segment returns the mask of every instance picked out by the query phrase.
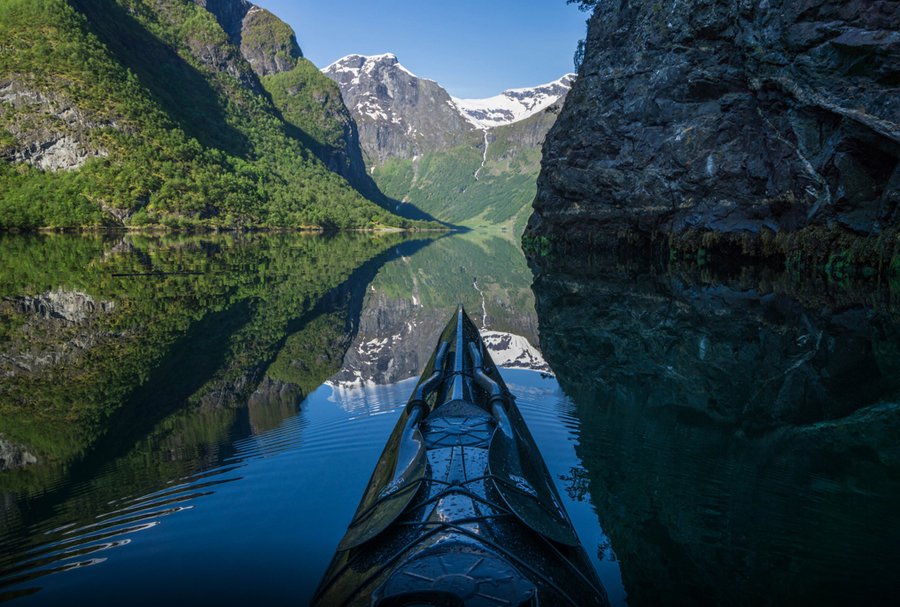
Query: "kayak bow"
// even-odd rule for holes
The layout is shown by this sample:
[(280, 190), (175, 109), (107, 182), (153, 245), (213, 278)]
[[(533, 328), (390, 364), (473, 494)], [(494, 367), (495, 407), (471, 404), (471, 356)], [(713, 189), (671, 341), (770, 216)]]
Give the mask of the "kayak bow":
[(437, 346), (385, 447), (357, 510), (315, 595), (315, 605), (366, 605), (389, 607), (420, 605), (464, 606), (608, 605), (606, 594), (578, 539), (546, 467), (514, 401), (484, 345), (479, 332), (460, 306), (439, 338)]

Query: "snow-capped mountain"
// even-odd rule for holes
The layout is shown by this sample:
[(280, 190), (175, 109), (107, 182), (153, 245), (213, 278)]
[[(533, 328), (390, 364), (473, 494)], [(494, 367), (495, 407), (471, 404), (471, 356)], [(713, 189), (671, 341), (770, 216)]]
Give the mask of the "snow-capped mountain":
[(349, 55), (324, 68), (322, 72), (339, 85), (344, 101), (356, 121), (363, 150), (371, 164), (380, 164), (389, 158), (414, 158), (428, 151), (448, 148), (460, 144), (465, 134), (473, 128), (469, 121), (458, 110), (446, 90), (432, 80), (420, 78), (400, 64), (396, 56), (389, 53), (375, 56)]
[(439, 220), (459, 225), (500, 225), (521, 222), (534, 198), (534, 186), (540, 166), (541, 146), (574, 79), (571, 74), (549, 83), (529, 88), (511, 89), (487, 99), (455, 99), (435, 81), (417, 76), (402, 65), (394, 54), (371, 55), (349, 55), (324, 68), (322, 72), (338, 84), (343, 100), (354, 120), (368, 173), (387, 196), (396, 201), (395, 211), (403, 214), (415, 209)]
[(469, 99), (451, 98), (462, 114), (477, 128), (487, 128), (514, 123), (527, 118), (551, 106), (566, 95), (575, 81), (576, 75), (570, 73), (555, 81), (534, 87), (510, 89), (492, 97), (481, 99)]

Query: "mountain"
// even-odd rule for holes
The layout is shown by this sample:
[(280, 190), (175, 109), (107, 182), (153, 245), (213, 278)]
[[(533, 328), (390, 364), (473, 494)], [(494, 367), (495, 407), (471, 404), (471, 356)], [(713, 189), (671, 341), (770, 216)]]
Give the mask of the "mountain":
[(419, 77), (403, 66), (393, 53), (372, 56), (349, 55), (324, 68), (323, 73), (336, 82), (358, 128), (360, 145), (370, 174), (384, 194), (409, 206), (399, 205), (396, 209), (400, 215), (415, 207), (442, 221), (465, 225), (512, 225), (516, 230), (523, 225), (534, 195), (542, 142), (574, 80), (572, 74), (538, 87), (509, 90), (488, 99), (455, 99), (435, 81)]
[(0, 142), (0, 228), (67, 227), (91, 225), (350, 227), (410, 225), (364, 198), (376, 198), (377, 189), (366, 174), (353, 123), (336, 86), (303, 57), (292, 29), (271, 13), (244, 0), (11, 0), (0, 4)]
[(553, 82), (530, 88), (509, 89), (493, 97), (482, 99), (466, 99), (452, 98), (455, 104), (473, 125), (479, 128), (489, 128), (517, 122), (553, 105), (566, 96), (575, 81), (576, 74), (568, 74)]
[(717, 250), (721, 253), (794, 260), (832, 268), (838, 263), (872, 275), (893, 265), (893, 276), (900, 278), (900, 54), (900, 3), (817, 0), (794, 3), (782, 0), (748, 5), (721, 0), (611, 4), (598, 8), (590, 20), (583, 64), (571, 97), (547, 138), (537, 196), (527, 235), (584, 250), (586, 246), (615, 247), (622, 243), (664, 243), (670, 254)]
[(375, 56), (349, 55), (323, 69), (323, 73), (338, 84), (345, 103), (351, 112), (359, 130), (361, 143), (369, 166), (382, 164), (390, 158), (414, 158), (430, 151), (447, 149), (466, 143), (466, 136), (473, 128), (461, 114), (446, 91), (434, 81), (418, 77), (401, 65), (394, 54), (384, 54)]

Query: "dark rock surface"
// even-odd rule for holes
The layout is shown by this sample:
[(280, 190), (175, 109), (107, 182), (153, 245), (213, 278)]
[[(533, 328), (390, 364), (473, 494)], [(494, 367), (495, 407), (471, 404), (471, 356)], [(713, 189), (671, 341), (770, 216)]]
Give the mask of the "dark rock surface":
[(876, 234), (900, 224), (900, 2), (823, 0), (750, 2), (717, 0), (601, 0), (589, 24), (585, 58), (576, 83), (545, 145), (541, 176), (528, 233), (573, 241), (591, 240), (600, 247), (624, 233), (682, 232), (693, 229), (729, 234), (790, 231), (814, 224), (862, 235)]

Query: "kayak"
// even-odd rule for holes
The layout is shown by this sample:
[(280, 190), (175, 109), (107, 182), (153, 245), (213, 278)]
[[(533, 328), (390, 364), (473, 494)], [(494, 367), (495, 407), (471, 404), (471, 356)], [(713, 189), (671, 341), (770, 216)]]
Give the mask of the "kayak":
[(478, 330), (460, 305), (444, 331), (389, 439), (354, 516), (313, 598), (315, 605), (442, 606), (609, 605), (606, 594), (578, 538), (544, 462), (514, 400), (485, 347)]

